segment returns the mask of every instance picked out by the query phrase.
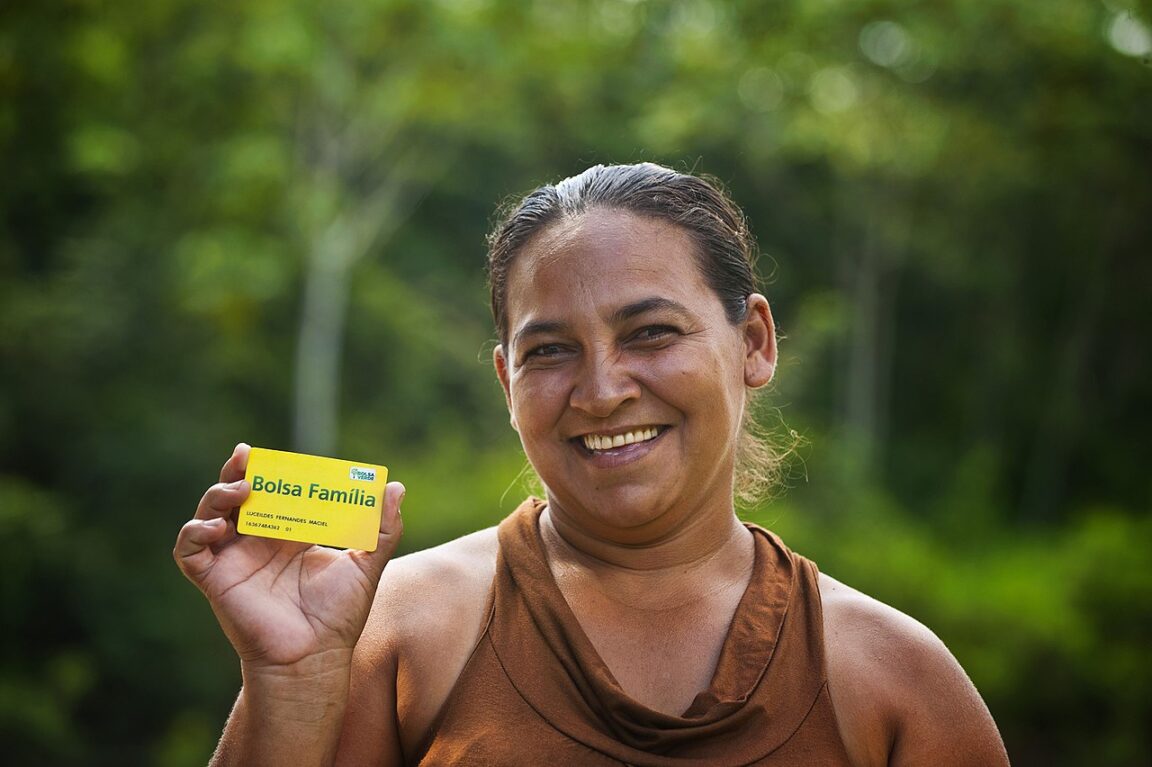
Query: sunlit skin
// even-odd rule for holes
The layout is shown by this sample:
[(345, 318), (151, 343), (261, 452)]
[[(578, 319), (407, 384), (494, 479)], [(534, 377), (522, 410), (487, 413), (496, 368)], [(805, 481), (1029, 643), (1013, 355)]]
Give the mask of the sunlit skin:
[[(510, 271), (508, 298), (509, 344), (496, 350), (495, 363), (508, 400), (512, 420), (531, 463), (547, 486), (549, 506), (544, 520), (583, 551), (639, 569), (699, 558), (700, 551), (725, 542), (740, 526), (733, 515), (732, 492), (735, 447), (750, 386), (761, 386), (771, 378), (775, 362), (774, 334), (766, 300), (756, 294), (749, 301), (748, 319), (734, 326), (698, 269), (695, 243), (686, 230), (666, 222), (611, 210), (596, 210), (552, 227), (531, 241)], [(583, 437), (652, 433), (656, 437), (608, 450), (588, 450)]]
[[(509, 273), (508, 310), (509, 343), (493, 355), (512, 418), (532, 465), (546, 485), (548, 506), (540, 520), (553, 574), (584, 629), (619, 682), (642, 704), (672, 714), (681, 713), (710, 681), (728, 625), (751, 575), (753, 545), (749, 531), (735, 518), (732, 502), (735, 450), (749, 388), (769, 382), (776, 362), (774, 333), (766, 299), (751, 295), (745, 319), (733, 325), (700, 271), (698, 246), (687, 231), (668, 222), (614, 210), (595, 209), (543, 231), (525, 247)], [(608, 447), (606, 440), (627, 434), (635, 443)], [(665, 669), (679, 669), (672, 679)]]
[[(541, 538), (557, 583), (595, 649), (628, 695), (655, 710), (678, 715), (709, 682), (733, 614), (751, 576), (752, 542), (732, 506), (735, 446), (749, 391), (770, 381), (776, 365), (775, 335), (766, 299), (753, 293), (742, 319), (733, 325), (698, 270), (694, 240), (676, 225), (612, 210), (593, 210), (540, 231), (516, 257), (509, 279), (507, 302), (509, 340), (494, 353), (496, 371), (527, 455), (547, 487), (548, 510), (541, 517)], [(403, 765), (419, 754), (486, 624), (485, 606), (499, 551), (495, 527), (386, 563), (400, 535), (400, 485), (388, 485), (377, 552), (342, 552), (238, 535), (227, 515), (251, 492), (243, 478), (248, 447), (240, 445), (177, 539), (174, 555), (183, 572), (204, 591), (241, 658), (244, 685), (213, 760), (213, 765)], [(820, 576), (828, 681), (840, 733), (854, 766), (997, 767), (1008, 763), (993, 720), (960, 666), (940, 641), (918, 622), (825, 575)], [(633, 444), (609, 448), (606, 439), (630, 433)]]

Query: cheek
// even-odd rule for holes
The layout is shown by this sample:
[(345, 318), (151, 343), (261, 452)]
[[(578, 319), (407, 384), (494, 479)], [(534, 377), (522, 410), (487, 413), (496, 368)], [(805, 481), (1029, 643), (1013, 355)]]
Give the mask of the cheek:
[(645, 378), (658, 385), (662, 382), (672, 382), (676, 388), (690, 386), (696, 388), (718, 389), (727, 385), (743, 384), (743, 370), (741, 360), (735, 355), (718, 353), (716, 349), (701, 349), (689, 354), (672, 354), (655, 357), (643, 365)]
[(510, 387), (510, 394), (513, 414), (522, 429), (535, 422), (553, 420), (566, 403), (568, 387), (563, 375), (557, 372), (532, 371), (532, 372), (513, 377)]
[(723, 419), (738, 417), (743, 408), (745, 393), (742, 360), (737, 357), (714, 354), (704, 354), (697, 358), (670, 357), (649, 368), (644, 384), (662, 399), (675, 405), (681, 410), (710, 413), (707, 420), (718, 426)]

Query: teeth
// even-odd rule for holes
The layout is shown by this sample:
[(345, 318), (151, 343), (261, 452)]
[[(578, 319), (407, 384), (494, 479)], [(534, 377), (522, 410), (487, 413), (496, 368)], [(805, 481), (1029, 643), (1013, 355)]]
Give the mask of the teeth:
[(655, 426), (612, 436), (606, 435), (585, 435), (582, 440), (586, 448), (590, 450), (607, 450), (650, 440), (656, 437), (659, 432)]

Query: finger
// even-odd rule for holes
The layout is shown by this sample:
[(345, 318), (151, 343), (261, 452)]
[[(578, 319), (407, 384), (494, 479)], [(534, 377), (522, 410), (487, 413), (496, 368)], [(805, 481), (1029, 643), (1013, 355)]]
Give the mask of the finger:
[(245, 477), (248, 458), (251, 448), (248, 444), (241, 442), (236, 445), (230, 458), (226, 461), (221, 470), (220, 475), (220, 482), (225, 483), (235, 482)]
[(192, 582), (199, 583), (211, 568), (215, 561), (215, 555), (211, 547), (226, 537), (230, 526), (227, 520), (218, 517), (211, 519), (193, 519), (185, 524), (178, 535), (173, 551), (173, 556), (179, 568)]
[(230, 483), (219, 483), (210, 487), (205, 493), (200, 502), (193, 518), (203, 520), (221, 517), (228, 517), (232, 511), (246, 500), (250, 492), (251, 486), (246, 480), (241, 479)]
[(388, 482), (385, 488), (376, 550), (371, 552), (357, 551), (352, 553), (353, 558), (360, 564), (363, 570), (374, 582), (378, 582), (386, 564), (394, 552), (402, 535), (403, 527), (400, 509), (406, 490), (400, 482)]

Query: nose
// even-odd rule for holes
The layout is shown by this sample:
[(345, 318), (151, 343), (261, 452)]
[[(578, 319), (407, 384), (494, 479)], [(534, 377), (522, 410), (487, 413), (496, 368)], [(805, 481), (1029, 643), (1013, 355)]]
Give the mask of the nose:
[(570, 406), (595, 418), (605, 418), (611, 415), (623, 404), (640, 396), (640, 386), (633, 373), (618, 355), (608, 352), (586, 354), (580, 366), (578, 375), (570, 394)]

